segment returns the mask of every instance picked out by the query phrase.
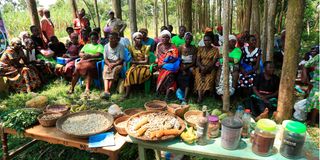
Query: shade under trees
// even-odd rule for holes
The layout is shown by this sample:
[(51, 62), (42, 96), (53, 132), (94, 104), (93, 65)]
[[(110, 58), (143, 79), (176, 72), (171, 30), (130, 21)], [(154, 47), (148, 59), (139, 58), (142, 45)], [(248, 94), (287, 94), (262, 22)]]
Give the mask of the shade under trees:
[(286, 119), (290, 119), (292, 112), (294, 104), (294, 87), (297, 68), (298, 53), (300, 48), (301, 36), (303, 25), (303, 17), (305, 0), (288, 0), (288, 6), (287, 17), (291, 18), (287, 18), (285, 26), (286, 28), (286, 40), (284, 50), (285, 48), (284, 60), (282, 68), (281, 78), (280, 83), (278, 101), (278, 106), (277, 110), (278, 112), (276, 116), (276, 121), (280, 123)]

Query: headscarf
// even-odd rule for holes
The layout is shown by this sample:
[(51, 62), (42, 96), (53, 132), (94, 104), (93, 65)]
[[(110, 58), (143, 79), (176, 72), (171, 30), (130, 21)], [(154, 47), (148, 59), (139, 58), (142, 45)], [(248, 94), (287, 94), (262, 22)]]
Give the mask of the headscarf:
[(167, 35), (170, 37), (171, 37), (171, 33), (167, 30), (164, 30), (160, 32), (160, 37), (164, 37), (162, 36)]
[(204, 33), (213, 32), (213, 29), (209, 27), (206, 27)]
[(184, 36), (184, 40), (185, 38), (186, 40), (187, 36), (191, 36), (192, 37), (193, 36), (191, 32), (186, 32)]
[(107, 26), (105, 26), (103, 31), (107, 33), (111, 33), (112, 29), (112, 28), (106, 25)]
[(217, 27), (217, 31), (222, 31), (223, 29), (223, 27), (221, 25)]
[(232, 40), (237, 40), (236, 36), (232, 35), (229, 35), (229, 41)]
[(16, 44), (20, 43), (21, 45), (21, 39), (16, 37), (14, 38), (12, 38), (10, 42), (10, 46), (14, 46), (12, 45)]
[(148, 30), (146, 28), (142, 28), (138, 31), (141, 32), (143, 32), (147, 34), (148, 34)]
[(132, 36), (133, 41), (136, 37), (140, 35), (141, 37), (142, 35), (142, 33), (140, 32), (135, 32)]

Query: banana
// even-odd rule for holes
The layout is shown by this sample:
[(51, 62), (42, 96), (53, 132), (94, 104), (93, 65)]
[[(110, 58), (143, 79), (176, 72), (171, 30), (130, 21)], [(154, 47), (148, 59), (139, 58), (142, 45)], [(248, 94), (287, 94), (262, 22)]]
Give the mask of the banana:
[(195, 142), (196, 138), (196, 134), (192, 127), (189, 127), (188, 129), (188, 126), (186, 131), (185, 131), (180, 135), (183, 141), (189, 144), (191, 144)]

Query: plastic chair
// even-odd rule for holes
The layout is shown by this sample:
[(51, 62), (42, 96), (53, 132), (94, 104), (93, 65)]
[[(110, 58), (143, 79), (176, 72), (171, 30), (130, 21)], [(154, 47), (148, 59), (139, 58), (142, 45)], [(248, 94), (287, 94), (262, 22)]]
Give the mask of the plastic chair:
[(261, 58), (259, 64), (260, 73), (263, 73), (264, 68), (263, 64), (263, 60)]
[[(101, 82), (103, 69), (104, 67), (104, 60), (103, 60), (96, 62), (96, 66), (98, 74), (98, 78), (93, 80), (96, 87), (100, 89), (102, 89), (102, 84)], [(83, 84), (83, 80), (80, 76), (78, 83), (81, 85)], [(75, 65), (77, 65), (80, 61), (81, 59), (79, 58), (75, 60)]]

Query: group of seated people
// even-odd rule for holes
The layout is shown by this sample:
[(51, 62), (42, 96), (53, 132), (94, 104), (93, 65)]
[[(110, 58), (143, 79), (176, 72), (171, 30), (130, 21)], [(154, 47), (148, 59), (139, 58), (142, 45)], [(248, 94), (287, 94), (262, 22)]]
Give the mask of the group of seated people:
[[(7, 77), (10, 88), (15, 91), (30, 92), (46, 82), (45, 75), (59, 75), (71, 82), (71, 86), (67, 93), (72, 94), (80, 77), (85, 78), (85, 96), (89, 96), (91, 83), (95, 79), (104, 80), (104, 90), (100, 98), (110, 99), (112, 85), (119, 80), (120, 73), (123, 72), (125, 92), (124, 98), (129, 98), (132, 86), (142, 84), (149, 80), (157, 71), (156, 90), (157, 94), (165, 94), (166, 99), (175, 94), (182, 104), (187, 104), (190, 93), (195, 92), (198, 96), (197, 102), (201, 103), (206, 93), (213, 93), (221, 97), (224, 92), (224, 88), (222, 48), (223, 41), (221, 25), (217, 29), (218, 33), (214, 34), (213, 28), (206, 28), (203, 37), (197, 47), (191, 32), (187, 32), (186, 27), (179, 26), (179, 35), (172, 34), (172, 27), (162, 26), (160, 36), (153, 39), (148, 36), (148, 31), (145, 27), (132, 35), (132, 43), (126, 38), (122, 37), (109, 26), (103, 28), (103, 38), (100, 34), (100, 28), (96, 28), (91, 31), (85, 28), (78, 33), (70, 26), (66, 30), (69, 36), (66, 44), (60, 42), (56, 36), (51, 36), (49, 43), (44, 42), (39, 29), (35, 26), (30, 26), (31, 36), (26, 32), (22, 32), (19, 38), (12, 38), (9, 48), (1, 55), (0, 66), (0, 76)], [(266, 111), (276, 111), (277, 97), (280, 79), (274, 73), (274, 64), (268, 60), (261, 65), (262, 50), (257, 47), (257, 41), (255, 36), (246, 32), (237, 36), (230, 35), (228, 44), (229, 90), (230, 95), (234, 95), (237, 90), (248, 98), (250, 95), (255, 104), (253, 114), (256, 116)], [(98, 73), (97, 63), (102, 61), (103, 67), (102, 73)], [(67, 63), (59, 63), (62, 58)]]

